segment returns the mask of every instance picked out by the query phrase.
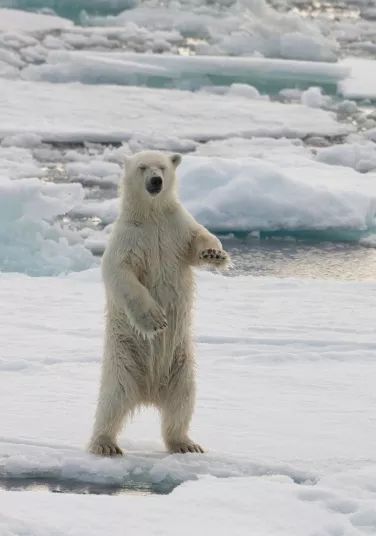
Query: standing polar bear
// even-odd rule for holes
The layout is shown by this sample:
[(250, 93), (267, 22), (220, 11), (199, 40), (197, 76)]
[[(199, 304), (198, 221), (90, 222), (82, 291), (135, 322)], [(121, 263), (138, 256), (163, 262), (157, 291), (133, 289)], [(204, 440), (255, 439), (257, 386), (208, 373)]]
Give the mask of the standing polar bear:
[(144, 151), (126, 159), (126, 171), (122, 192), (120, 214), (115, 224), (109, 244), (104, 254), (102, 267), (107, 301), (107, 312), (104, 357), (99, 398), (94, 428), (89, 450), (95, 454), (107, 456), (123, 454), (116, 441), (124, 419), (140, 405), (155, 405), (161, 412), (163, 440), (171, 453), (203, 452), (202, 447), (190, 439), (188, 431), (193, 411), (195, 395), (195, 381), (194, 358), (191, 331), (191, 314), (194, 286), (193, 267), (207, 264), (222, 268), (227, 266), (229, 258), (218, 239), (196, 221), (179, 203), (175, 170), (181, 161), (181, 156), (177, 154), (170, 156), (154, 151)]

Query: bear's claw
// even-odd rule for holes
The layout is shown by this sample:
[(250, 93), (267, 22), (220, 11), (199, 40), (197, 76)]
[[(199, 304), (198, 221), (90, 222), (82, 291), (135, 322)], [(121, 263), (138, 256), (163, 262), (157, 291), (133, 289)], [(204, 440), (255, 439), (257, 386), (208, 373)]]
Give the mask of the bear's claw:
[(137, 318), (134, 319), (135, 325), (136, 330), (145, 337), (149, 336), (153, 336), (166, 329), (168, 324), (165, 314), (161, 307), (156, 303), (154, 303), (149, 310), (144, 313)]
[(203, 260), (206, 262), (211, 263), (215, 265), (225, 265), (230, 262), (229, 261), (229, 257), (227, 253), (223, 250), (214, 249), (212, 248), (207, 248), (209, 249), (202, 250), (199, 256), (201, 260)]
[(115, 442), (108, 438), (104, 437), (100, 437), (92, 443), (89, 447), (89, 452), (95, 455), (100, 456), (109, 457), (122, 456), (123, 452), (120, 448)]
[(203, 448), (198, 444), (188, 439), (180, 442), (176, 442), (169, 445), (169, 451), (172, 453), (183, 453), (181, 454), (190, 453), (203, 453), (205, 452)]

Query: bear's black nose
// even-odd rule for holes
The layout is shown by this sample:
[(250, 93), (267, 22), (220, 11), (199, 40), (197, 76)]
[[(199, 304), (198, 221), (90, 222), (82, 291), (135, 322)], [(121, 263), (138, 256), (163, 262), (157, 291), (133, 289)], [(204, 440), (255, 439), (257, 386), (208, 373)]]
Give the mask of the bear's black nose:
[(152, 176), (150, 180), (150, 185), (154, 188), (160, 188), (162, 185), (162, 178), (158, 176)]
[(159, 194), (162, 189), (162, 177), (155, 175), (150, 178), (146, 186), (147, 191), (151, 194)]

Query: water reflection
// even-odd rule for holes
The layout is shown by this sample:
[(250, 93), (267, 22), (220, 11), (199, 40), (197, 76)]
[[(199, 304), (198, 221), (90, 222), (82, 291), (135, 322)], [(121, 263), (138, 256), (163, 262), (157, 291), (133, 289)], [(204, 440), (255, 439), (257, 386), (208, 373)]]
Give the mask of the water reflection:
[(376, 249), (363, 247), (356, 243), (331, 243), (327, 242), (317, 243), (292, 240), (247, 240), (223, 239), (223, 245), (231, 254), (234, 262), (234, 266), (229, 275), (244, 275), (306, 278), (323, 279), (360, 280), (376, 280)]
[(130, 480), (122, 485), (107, 485), (91, 483), (78, 482), (74, 480), (62, 480), (47, 478), (0, 478), (0, 489), (4, 489), (10, 491), (48, 491), (54, 493), (90, 494), (103, 495), (114, 495), (129, 494), (136, 495), (169, 494), (177, 484), (168, 483), (156, 484)]

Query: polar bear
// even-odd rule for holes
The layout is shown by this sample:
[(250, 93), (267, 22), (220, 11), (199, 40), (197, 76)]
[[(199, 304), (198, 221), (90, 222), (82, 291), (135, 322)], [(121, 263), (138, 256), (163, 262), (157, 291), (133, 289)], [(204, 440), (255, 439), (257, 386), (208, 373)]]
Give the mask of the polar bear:
[(127, 158), (125, 165), (126, 171), (122, 186), (120, 212), (103, 258), (102, 271), (106, 294), (107, 309), (104, 354), (100, 391), (93, 433), (88, 450), (96, 455), (111, 456), (123, 454), (116, 439), (124, 420), (140, 405), (155, 405), (161, 413), (162, 435), (168, 451), (176, 453), (204, 452), (201, 446), (190, 439), (188, 432), (194, 406), (195, 392), (195, 368), (191, 329), (191, 315), (194, 287), (193, 267), (207, 264), (220, 268), (228, 267), (229, 256), (222, 248), (221, 242), (186, 211), (178, 199), (176, 169), (182, 159), (179, 154), (168, 155), (155, 151), (144, 151)]

